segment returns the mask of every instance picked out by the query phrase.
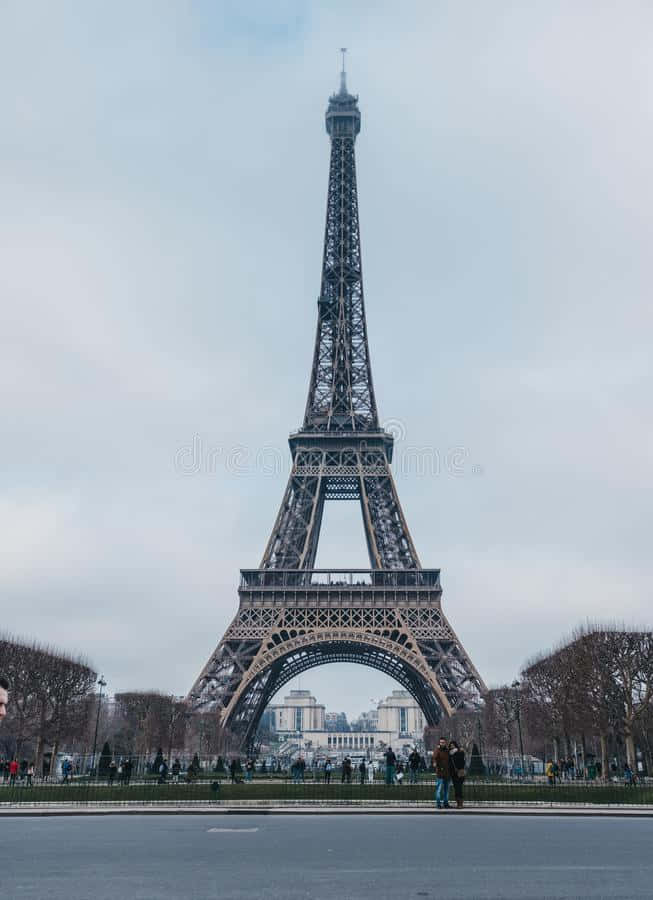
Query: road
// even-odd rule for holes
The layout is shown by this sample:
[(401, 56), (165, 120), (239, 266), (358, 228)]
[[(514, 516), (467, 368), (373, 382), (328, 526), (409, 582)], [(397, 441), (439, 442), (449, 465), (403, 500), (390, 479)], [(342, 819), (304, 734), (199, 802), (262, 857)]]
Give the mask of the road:
[(445, 813), (437, 816), (327, 815), (296, 816), (240, 815), (20, 818), (1, 819), (0, 895), (8, 900), (200, 900), (255, 898), (259, 900), (322, 900), (432, 898), (454, 900), (512, 900), (586, 898), (650, 898), (653, 892), (653, 819), (459, 816)]

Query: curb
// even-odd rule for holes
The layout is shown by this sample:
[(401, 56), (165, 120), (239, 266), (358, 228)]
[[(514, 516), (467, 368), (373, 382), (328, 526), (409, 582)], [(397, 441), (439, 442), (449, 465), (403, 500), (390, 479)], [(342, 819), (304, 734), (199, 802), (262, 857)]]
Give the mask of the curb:
[(504, 807), (493, 808), (469, 806), (462, 810), (452, 809), (444, 811), (431, 807), (418, 808), (414, 807), (295, 807), (216, 807), (212, 808), (182, 807), (86, 807), (43, 807), (0, 809), (0, 818), (89, 816), (93, 817), (112, 816), (173, 816), (177, 815), (212, 816), (237, 815), (252, 816), (268, 815), (279, 816), (366, 816), (371, 815), (476, 816), (568, 817), (619, 818), (653, 818), (653, 807), (627, 808), (600, 807), (596, 808), (544, 808)]

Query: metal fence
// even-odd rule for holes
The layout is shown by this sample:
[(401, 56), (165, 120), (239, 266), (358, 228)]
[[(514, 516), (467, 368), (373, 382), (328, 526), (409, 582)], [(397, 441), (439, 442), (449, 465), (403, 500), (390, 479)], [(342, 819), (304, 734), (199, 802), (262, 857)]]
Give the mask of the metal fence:
[[(281, 777), (275, 778), (257, 775), (246, 781), (239, 774), (234, 781), (221, 774), (204, 774), (188, 779), (184, 775), (165, 777), (132, 777), (129, 781), (113, 779), (94, 779), (87, 776), (76, 776), (49, 780), (17, 778), (0, 782), (0, 807), (31, 805), (89, 804), (96, 805), (228, 806), (385, 805), (429, 806), (434, 804), (436, 781), (431, 774), (422, 774), (417, 783), (386, 784), (382, 779), (361, 783), (358, 777), (349, 782), (336, 771), (330, 781)], [(482, 778), (466, 778), (463, 788), (465, 806), (501, 805), (535, 806), (580, 805), (626, 806), (653, 804), (653, 782), (648, 780), (631, 785), (609, 782), (560, 782), (552, 785), (545, 780), (517, 780)], [(453, 786), (449, 785), (449, 803), (454, 804)]]

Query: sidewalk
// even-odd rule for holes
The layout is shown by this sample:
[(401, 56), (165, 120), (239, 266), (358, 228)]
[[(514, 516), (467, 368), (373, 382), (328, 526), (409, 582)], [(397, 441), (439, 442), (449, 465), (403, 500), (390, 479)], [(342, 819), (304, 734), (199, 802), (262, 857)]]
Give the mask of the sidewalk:
[(279, 806), (259, 804), (235, 805), (148, 805), (135, 803), (128, 806), (108, 803), (83, 805), (59, 804), (21, 804), (11, 807), (0, 807), (0, 818), (16, 817), (150, 815), (282, 815), (286, 816), (301, 815), (313, 816), (336, 815), (421, 815), (442, 817), (451, 816), (496, 816), (653, 818), (653, 806), (566, 806), (470, 805), (461, 810), (456, 809), (440, 810), (428, 805), (377, 805), (308, 806), (296, 805)]

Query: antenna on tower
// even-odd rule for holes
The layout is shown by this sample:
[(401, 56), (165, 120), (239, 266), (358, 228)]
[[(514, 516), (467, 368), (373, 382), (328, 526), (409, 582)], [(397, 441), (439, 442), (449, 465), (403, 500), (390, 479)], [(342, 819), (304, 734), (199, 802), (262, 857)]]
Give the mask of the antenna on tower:
[(342, 55), (342, 69), (340, 75), (340, 93), (347, 93), (346, 82), (345, 57), (347, 50), (347, 48), (342, 47), (340, 51)]

